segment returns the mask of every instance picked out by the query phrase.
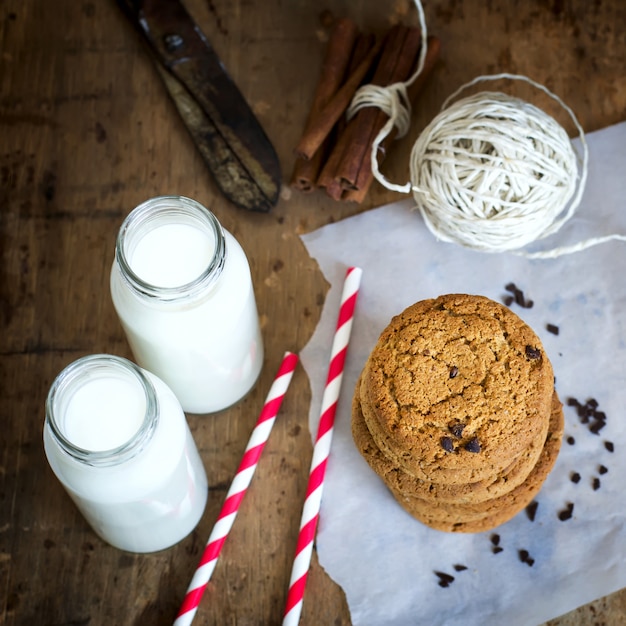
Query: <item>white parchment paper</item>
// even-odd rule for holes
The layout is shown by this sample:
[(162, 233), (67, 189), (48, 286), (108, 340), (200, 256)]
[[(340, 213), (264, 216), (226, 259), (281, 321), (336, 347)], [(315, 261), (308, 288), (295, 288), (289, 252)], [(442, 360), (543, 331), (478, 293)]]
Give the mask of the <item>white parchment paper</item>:
[[(309, 425), (315, 434), (343, 280), (347, 266), (361, 266), (363, 274), (327, 471), (316, 546), (322, 566), (346, 592), (354, 626), (437, 624), (464, 626), (494, 624), (521, 625), (538, 624), (626, 585), (626, 242), (613, 242), (555, 260), (527, 260), (513, 254), (489, 254), (470, 251), (457, 245), (436, 241), (412, 206), (410, 199), (332, 224), (302, 237), (331, 286), (318, 328), (301, 354), (313, 390)], [(524, 512), (494, 531), (470, 535), (449, 534), (429, 529), (404, 512), (357, 452), (350, 432), (350, 404), (357, 377), (379, 334), (392, 317), (414, 301), (447, 293), (476, 293), (502, 302), (506, 283), (515, 282), (534, 303), (532, 308), (511, 307), (540, 335), (554, 366), (560, 399), (597, 400), (599, 410), (606, 412), (606, 426), (597, 434), (592, 434), (573, 408), (565, 405), (566, 435), (575, 438), (575, 444), (564, 443), (556, 465), (536, 500), (539, 504), (534, 522)], [(591, 167), (583, 201), (575, 217), (557, 234), (533, 246), (537, 249), (546, 249), (609, 233), (626, 233), (626, 122), (588, 135)], [(440, 587), (436, 571), (453, 575), (455, 580), (447, 587)], [(561, 522), (557, 515), (570, 503), (574, 503), (573, 518)], [(531, 567), (520, 559), (519, 550), (527, 550), (534, 563)], [(547, 323), (559, 326), (558, 336), (545, 330)], [(502, 552), (493, 553), (495, 532)], [(581, 475), (578, 484), (570, 480), (573, 471)], [(608, 451), (604, 442), (614, 443), (614, 453)], [(600, 488), (593, 489), (593, 478), (600, 479)]]

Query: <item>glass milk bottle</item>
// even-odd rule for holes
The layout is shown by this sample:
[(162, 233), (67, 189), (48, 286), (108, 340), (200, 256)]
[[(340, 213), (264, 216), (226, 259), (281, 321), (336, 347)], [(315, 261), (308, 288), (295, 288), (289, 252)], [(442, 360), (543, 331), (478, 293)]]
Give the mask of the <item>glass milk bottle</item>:
[(124, 221), (118, 234), (111, 276), (111, 290), (113, 302), (135, 358), (140, 366), (156, 374), (174, 391), (185, 411), (195, 413), (211, 413), (224, 409), (241, 399), (256, 383), (263, 361), (263, 347), (249, 265), (244, 252), (234, 237), (223, 228), (212, 213), (192, 199), (176, 196), (164, 196), (149, 200), (135, 208)]
[(125, 359), (108, 355), (91, 355), (73, 362), (60, 373), (51, 386), (47, 400), (43, 438), (46, 456), (53, 471), (95, 532), (108, 543), (123, 550), (142, 553), (160, 550), (176, 544), (193, 530), (202, 516), (208, 497), (206, 474), (180, 404), (172, 392), (161, 380)]

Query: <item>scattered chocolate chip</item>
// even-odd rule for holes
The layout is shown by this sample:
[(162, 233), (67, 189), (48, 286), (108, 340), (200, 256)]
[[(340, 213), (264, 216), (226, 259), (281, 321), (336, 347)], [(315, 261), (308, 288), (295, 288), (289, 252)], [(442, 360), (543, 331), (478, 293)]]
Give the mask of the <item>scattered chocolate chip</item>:
[(506, 306), (511, 306), (509, 305), (513, 304), (514, 300), (513, 296), (505, 296), (503, 300), (503, 301)]
[(592, 434), (599, 434), (600, 431), (606, 426), (606, 422), (600, 420), (596, 420), (590, 425), (589, 430)]
[(525, 349), (526, 357), (532, 360), (540, 359), (541, 357), (541, 351), (538, 349), (529, 345), (527, 345)]
[(445, 436), (441, 438), (440, 442), (443, 449), (447, 452), (454, 452), (454, 444), (451, 438), (446, 436)]
[(610, 452), (614, 452), (614, 446), (613, 442), (609, 441), (605, 441), (604, 444), (605, 448)]
[(479, 453), (481, 450), (480, 442), (476, 436), (469, 441), (464, 445), (465, 449), (469, 452), (475, 453)]
[(594, 477), (592, 481), (592, 487), (594, 491), (600, 489), (601, 483), (600, 479), (598, 477)]
[(448, 587), (454, 580), (454, 576), (443, 572), (434, 571), (435, 575), (439, 578), (439, 583), (438, 581), (439, 586), (444, 587)]
[(460, 572), (460, 571), (464, 571), (468, 569), (467, 566), (460, 564), (456, 564), (452, 567), (454, 567), (455, 571)]
[(459, 422), (453, 422), (449, 424), (449, 429), (452, 434), (457, 438), (461, 438), (465, 426), (463, 423)]
[(581, 423), (587, 425), (590, 432), (597, 435), (606, 426), (607, 418), (605, 412), (598, 410), (599, 402), (594, 398), (590, 398), (583, 404), (575, 398), (567, 398), (567, 405), (575, 408), (578, 416)]
[(451, 379), (456, 377), (457, 376), (459, 371), (457, 366), (454, 366), (450, 369), (449, 376)]
[(499, 546), (495, 546), (492, 548), (492, 552), (495, 554), (499, 553), (503, 551), (503, 548)]
[(525, 563), (530, 566), (534, 565), (534, 560), (530, 555), (528, 551), (524, 549), (520, 549), (519, 551), (518, 549), (518, 555), (521, 562)]
[(602, 465), (601, 464), (598, 468), (598, 472), (602, 475), (607, 473), (608, 472), (608, 468), (606, 466)]
[(574, 445), (575, 443), (575, 439), (573, 436), (569, 436), (566, 438), (566, 442), (570, 445)]
[(539, 503), (536, 501), (532, 501), (526, 508), (526, 513), (530, 521), (532, 522), (536, 519), (535, 518)]
[(581, 479), (581, 475), (577, 472), (572, 472), (570, 475), (570, 480), (574, 483), (576, 484), (580, 482)]
[(549, 323), (546, 326), (546, 330), (551, 333), (555, 335), (559, 335), (559, 327), (553, 324)]
[(565, 521), (570, 520), (573, 514), (574, 506), (574, 504), (570, 502), (566, 504), (566, 508), (562, 510), (558, 513), (558, 519), (561, 521)]
[(505, 298), (505, 303), (510, 298), (510, 302), (506, 305), (512, 304), (513, 301), (520, 306), (524, 308), (532, 308), (535, 303), (531, 300), (527, 300), (524, 295), (523, 291), (517, 287), (515, 283), (511, 282), (504, 286), (506, 290), (513, 294), (513, 299), (509, 297)]
[(491, 542), (494, 546), (498, 546), (500, 542), (500, 536), (501, 535), (493, 533), (490, 538)]

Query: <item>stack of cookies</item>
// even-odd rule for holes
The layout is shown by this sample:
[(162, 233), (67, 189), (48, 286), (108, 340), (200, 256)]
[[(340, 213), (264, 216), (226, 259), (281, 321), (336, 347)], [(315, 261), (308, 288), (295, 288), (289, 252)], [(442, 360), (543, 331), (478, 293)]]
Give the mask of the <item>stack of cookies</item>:
[(513, 517), (533, 500), (551, 470), (559, 451), (564, 427), (562, 407), (555, 390), (553, 368), (536, 333), (508, 308), (484, 297), (472, 295), (448, 295), (416, 303), (392, 319), (369, 356), (356, 386), (352, 408), (352, 431), (357, 448), (407, 512), (434, 529), (455, 532), (479, 532), (492, 529)]

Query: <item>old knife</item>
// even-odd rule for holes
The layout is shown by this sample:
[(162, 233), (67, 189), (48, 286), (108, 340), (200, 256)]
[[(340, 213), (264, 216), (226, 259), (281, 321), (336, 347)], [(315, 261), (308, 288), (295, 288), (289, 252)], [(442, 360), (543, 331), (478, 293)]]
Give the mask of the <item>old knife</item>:
[(203, 158), (225, 196), (239, 207), (253, 211), (267, 212), (277, 202), (281, 181), (280, 164), (274, 148), (243, 96), (225, 69), (212, 46), (179, 0), (116, 0), (127, 16), (143, 35), (165, 85)]

